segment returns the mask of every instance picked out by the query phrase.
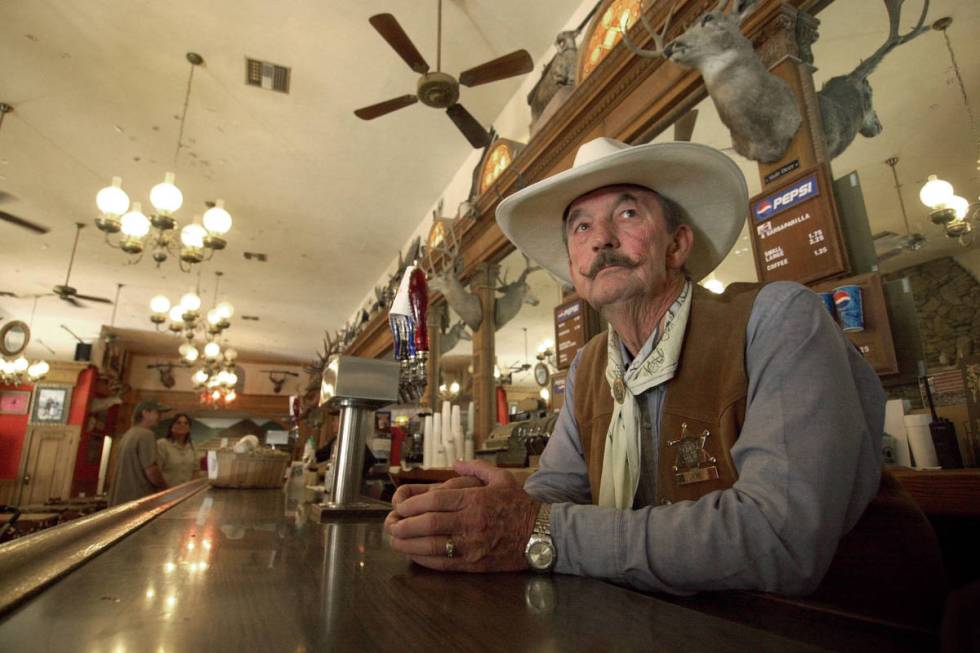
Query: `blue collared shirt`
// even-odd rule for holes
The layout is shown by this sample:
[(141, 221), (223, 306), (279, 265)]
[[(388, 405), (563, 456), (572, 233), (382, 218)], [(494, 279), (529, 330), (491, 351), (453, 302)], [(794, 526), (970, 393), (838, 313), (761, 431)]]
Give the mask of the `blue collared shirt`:
[[(796, 283), (779, 282), (766, 285), (757, 295), (746, 330), (747, 408), (742, 431), (730, 453), (739, 476), (732, 488), (709, 493), (698, 500), (626, 510), (591, 505), (591, 493), (574, 410), (574, 380), (579, 357), (572, 364), (567, 377), (564, 404), (538, 470), (524, 486), (535, 499), (552, 503), (551, 532), (557, 551), (556, 572), (603, 578), (651, 591), (685, 594), (703, 590), (754, 589), (790, 595), (806, 594), (816, 588), (833, 559), (839, 538), (853, 527), (879, 488), (885, 396), (874, 370), (844, 336), (816, 294)], [(667, 385), (660, 385), (641, 395), (652, 421), (652, 447), (657, 443)], [(643, 350), (653, 346), (654, 333)]]

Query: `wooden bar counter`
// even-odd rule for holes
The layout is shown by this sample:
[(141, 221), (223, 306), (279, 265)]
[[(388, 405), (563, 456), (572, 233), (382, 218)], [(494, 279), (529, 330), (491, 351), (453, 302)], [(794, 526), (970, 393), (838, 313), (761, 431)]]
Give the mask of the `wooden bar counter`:
[[(567, 576), (538, 576), (527, 573), (475, 575), (434, 573), (414, 565), (387, 547), (380, 521), (319, 524), (309, 506), (288, 503), (280, 490), (205, 490), (189, 496), (0, 618), (0, 651), (419, 651), (804, 651), (828, 648), (866, 648), (869, 643), (851, 629), (822, 625), (819, 647), (806, 632), (777, 634), (768, 626), (752, 627), (597, 580)], [(902, 648), (898, 643), (874, 640), (876, 651)]]

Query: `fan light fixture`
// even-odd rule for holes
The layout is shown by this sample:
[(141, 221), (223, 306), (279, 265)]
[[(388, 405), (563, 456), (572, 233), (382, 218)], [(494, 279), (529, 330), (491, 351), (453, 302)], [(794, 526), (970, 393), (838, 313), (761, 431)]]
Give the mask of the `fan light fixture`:
[[(210, 259), (214, 252), (227, 246), (224, 237), (232, 227), (232, 219), (221, 198), (210, 204), (203, 217), (203, 225), (198, 222), (198, 216), (179, 231), (179, 238), (173, 236), (179, 224), (172, 215), (183, 206), (183, 194), (175, 184), (175, 172), (167, 171), (163, 180), (151, 189), (149, 198), (155, 212), (149, 217), (143, 213), (140, 202), (131, 202), (123, 188), (121, 177), (113, 177), (111, 185), (97, 192), (96, 202), (101, 214), (95, 221), (97, 227), (106, 234), (106, 243), (122, 250), (139, 261), (148, 246), (158, 267), (172, 254), (177, 255), (179, 268), (187, 273), (194, 264)], [(190, 52), (185, 55), (191, 65), (172, 168), (176, 169), (183, 136), (195, 68), (203, 64), (205, 60), (198, 54)], [(117, 245), (108, 236), (122, 232)]]

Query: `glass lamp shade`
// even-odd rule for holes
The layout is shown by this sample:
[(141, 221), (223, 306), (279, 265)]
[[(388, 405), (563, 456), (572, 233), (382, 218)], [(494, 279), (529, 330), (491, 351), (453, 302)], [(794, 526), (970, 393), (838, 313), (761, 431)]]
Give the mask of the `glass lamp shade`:
[(14, 371), (17, 373), (21, 373), (27, 370), (29, 366), (28, 360), (25, 357), (21, 356), (14, 360), (13, 365)]
[(121, 217), (121, 229), (124, 234), (132, 238), (140, 239), (144, 237), (149, 233), (150, 227), (150, 221), (141, 211), (141, 204), (138, 202), (134, 202), (131, 210)]
[(191, 343), (183, 343), (178, 350), (184, 360), (190, 362), (196, 361), (199, 357), (199, 352)]
[(183, 307), (178, 304), (171, 308), (168, 314), (169, 319), (173, 322), (183, 322)]
[(207, 314), (207, 319), (208, 323), (212, 325), (216, 325), (220, 323), (222, 319), (217, 310), (218, 309), (210, 309)]
[(175, 175), (171, 172), (165, 173), (165, 180), (152, 188), (150, 194), (150, 200), (153, 206), (162, 214), (167, 215), (179, 209), (183, 202), (182, 192), (174, 185)]
[(215, 206), (208, 209), (203, 215), (203, 223), (208, 232), (219, 236), (228, 232), (232, 225), (232, 219), (228, 211), (224, 209), (223, 200), (216, 200)]
[(921, 189), (919, 195), (920, 200), (923, 204), (932, 209), (939, 209), (947, 206), (954, 195), (953, 187), (950, 183), (940, 179), (935, 175), (929, 175), (927, 183)]
[(539, 392), (539, 396), (546, 402), (550, 400), (550, 392), (548, 388), (541, 388)]
[(36, 363), (37, 376), (40, 377), (46, 375), (50, 369), (49, 365), (46, 361), (42, 360)]
[(208, 380), (208, 375), (206, 371), (202, 369), (198, 369), (192, 376), (192, 381), (197, 385), (204, 385)]
[(969, 202), (963, 197), (954, 195), (948, 202), (948, 206), (954, 210), (956, 219), (961, 220), (965, 217), (969, 208)]
[(205, 357), (209, 359), (216, 359), (220, 354), (220, 347), (218, 343), (214, 342), (210, 342), (205, 345), (204, 350)]
[(225, 404), (229, 403), (233, 401), (238, 397), (234, 389), (227, 391), (225, 398)]
[(238, 382), (238, 377), (236, 373), (228, 370), (226, 380), (227, 378), (227, 385), (231, 387), (235, 386)]
[(237, 350), (230, 347), (225, 350), (224, 355), (225, 359), (229, 361), (233, 361), (237, 358), (238, 354)]
[(123, 215), (129, 207), (129, 197), (121, 188), (121, 177), (113, 177), (111, 185), (100, 190), (96, 198), (97, 205), (100, 211), (104, 214), (119, 216)]
[(234, 314), (234, 307), (230, 302), (224, 301), (218, 304), (215, 308), (219, 316), (223, 319), (230, 319)]
[(460, 385), (459, 383), (455, 381), (451, 383), (449, 388), (450, 392), (454, 395), (459, 393), (460, 389)]
[(14, 362), (6, 359), (0, 359), (0, 373), (7, 375), (14, 374)]
[(197, 311), (201, 305), (201, 300), (199, 296), (192, 291), (181, 296), (180, 305), (186, 311)]
[(180, 236), (182, 244), (187, 247), (200, 248), (204, 248), (204, 239), (207, 235), (207, 231), (199, 224), (195, 223), (191, 223), (182, 228)]
[(167, 314), (171, 307), (169, 299), (165, 296), (161, 295), (157, 295), (152, 298), (150, 302), (150, 308), (153, 313), (158, 314)]

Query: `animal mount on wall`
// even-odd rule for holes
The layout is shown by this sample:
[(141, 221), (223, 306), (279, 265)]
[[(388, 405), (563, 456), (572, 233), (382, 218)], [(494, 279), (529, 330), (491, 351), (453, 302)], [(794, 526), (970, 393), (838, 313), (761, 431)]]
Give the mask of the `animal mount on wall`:
[(298, 373), (286, 370), (262, 370), (263, 373), (268, 373), (270, 382), (273, 384), (273, 390), (275, 394), (279, 394), (282, 390), (285, 383), (290, 376), (295, 377), (299, 377)]
[(869, 57), (863, 61), (850, 73), (832, 78), (825, 83), (818, 94), (819, 108), (823, 126), (823, 133), (829, 158), (833, 159), (846, 150), (858, 133), (869, 138), (876, 136), (883, 130), (873, 106), (872, 90), (868, 77), (889, 52), (927, 31), (929, 27), (924, 25), (930, 1), (925, 0), (921, 14), (915, 27), (904, 35), (899, 35), (899, 21), (904, 0), (884, 0), (889, 20), (889, 35), (884, 43)]
[(579, 31), (573, 30), (559, 32), (555, 40), (557, 52), (543, 69), (540, 78), (527, 96), (527, 102), (530, 107), (532, 117), (530, 129), (533, 134), (539, 120), (552, 101), (562, 89), (571, 89), (575, 86), (578, 55), (576, 40)]
[(173, 372), (175, 365), (171, 363), (157, 363), (155, 364), (146, 365), (148, 369), (157, 369), (161, 385), (168, 389), (173, 388), (176, 382)]
[(730, 0), (720, 0), (712, 9), (701, 16), (681, 35), (665, 46), (664, 40), (669, 27), (672, 10), (668, 15), (660, 34), (655, 30), (641, 9), (640, 20), (653, 39), (656, 50), (643, 50), (635, 46), (624, 29), (622, 39), (635, 55), (651, 58), (664, 57), (681, 66), (698, 69), (721, 120), (730, 131), (734, 150), (748, 159), (766, 163), (778, 161), (786, 152), (802, 121), (798, 101), (786, 82), (769, 72), (755, 52), (751, 43), (740, 31), (740, 25), (756, 6), (756, 0), (735, 0), (732, 12), (725, 12)]
[(467, 327), (464, 321), (460, 320), (455, 324), (448, 328), (443, 330), (440, 340), (440, 356), (446, 354), (454, 349), (460, 341), (471, 341), (473, 336), (467, 331)]
[(465, 324), (474, 332), (478, 329), (483, 320), (483, 313), (482, 306), (478, 297), (467, 289), (460, 281), (457, 272), (462, 262), (457, 243), (447, 239), (431, 251), (427, 258), (432, 265), (432, 253), (442, 253), (448, 257), (448, 261), (442, 270), (437, 272), (434, 268), (426, 271), (429, 281), (430, 292), (439, 292), (444, 296), (449, 307), (453, 309), (462, 319)]
[(530, 273), (543, 269), (533, 265), (525, 254), (525, 268), (514, 282), (507, 283), (506, 277), (498, 279), (500, 286), (495, 290), (503, 295), (495, 300), (495, 327), (497, 331), (517, 315), (525, 303), (532, 306), (537, 306), (539, 301), (532, 291), (530, 286), (527, 282), (527, 278)]

